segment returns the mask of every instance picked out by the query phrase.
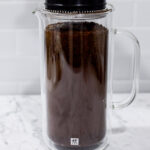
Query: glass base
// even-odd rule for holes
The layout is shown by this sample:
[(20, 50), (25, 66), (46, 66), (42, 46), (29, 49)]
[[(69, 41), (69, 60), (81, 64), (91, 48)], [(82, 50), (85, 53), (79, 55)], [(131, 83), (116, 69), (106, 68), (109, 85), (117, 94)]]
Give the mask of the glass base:
[(44, 134), (44, 140), (46, 144), (50, 150), (107, 150), (105, 149), (109, 146), (108, 141), (108, 140), (109, 139), (105, 138), (101, 141), (93, 145), (89, 146), (85, 146), (79, 147), (81, 146), (75, 147), (68, 147), (61, 145), (56, 144), (52, 141), (46, 136)]

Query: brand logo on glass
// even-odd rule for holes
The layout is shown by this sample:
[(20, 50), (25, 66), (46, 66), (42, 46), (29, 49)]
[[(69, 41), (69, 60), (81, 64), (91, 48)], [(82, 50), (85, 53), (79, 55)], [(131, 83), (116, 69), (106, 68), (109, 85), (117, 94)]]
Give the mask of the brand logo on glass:
[(79, 138), (71, 138), (70, 140), (70, 144), (72, 145), (76, 145), (74, 146), (79, 145)]

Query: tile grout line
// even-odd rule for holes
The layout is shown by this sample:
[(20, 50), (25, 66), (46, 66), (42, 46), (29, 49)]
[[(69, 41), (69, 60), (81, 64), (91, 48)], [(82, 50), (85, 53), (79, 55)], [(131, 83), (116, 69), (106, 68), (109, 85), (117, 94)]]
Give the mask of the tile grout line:
[(132, 27), (136, 27), (137, 23), (137, 11), (138, 13), (137, 9), (138, 11), (137, 1), (134, 0), (134, 4), (133, 13), (133, 23)]

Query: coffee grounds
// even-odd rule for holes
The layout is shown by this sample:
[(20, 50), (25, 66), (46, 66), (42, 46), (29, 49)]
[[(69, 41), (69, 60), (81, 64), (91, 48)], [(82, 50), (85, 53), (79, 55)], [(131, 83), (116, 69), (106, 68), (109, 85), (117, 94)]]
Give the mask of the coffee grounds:
[[(55, 144), (59, 146), (75, 148), (73, 147), (84, 147), (94, 145), (100, 142), (104, 139), (106, 132), (106, 110), (107, 66), (107, 58), (108, 30), (104, 26), (91, 22), (70, 22), (61, 23), (53, 24), (47, 26), (45, 32), (45, 37), (46, 69), (46, 91), (47, 113), (47, 133), (50, 140)], [(71, 145), (71, 138), (78, 138), (79, 145), (77, 146)]]

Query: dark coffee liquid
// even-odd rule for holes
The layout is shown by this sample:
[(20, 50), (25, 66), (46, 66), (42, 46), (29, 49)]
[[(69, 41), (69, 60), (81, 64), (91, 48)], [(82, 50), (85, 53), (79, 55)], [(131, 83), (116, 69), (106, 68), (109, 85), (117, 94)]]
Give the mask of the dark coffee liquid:
[(104, 27), (95, 23), (91, 22), (77, 23), (59, 23), (46, 26), (45, 37), (45, 42), (46, 46), (45, 49), (47, 62), (46, 63), (47, 76), (46, 83), (47, 119), (48, 136), (56, 145), (61, 146), (74, 148), (79, 147), (84, 147), (88, 146), (95, 145), (104, 139), (106, 132), (106, 97), (107, 75), (107, 54), (108, 34), (108, 30)]

